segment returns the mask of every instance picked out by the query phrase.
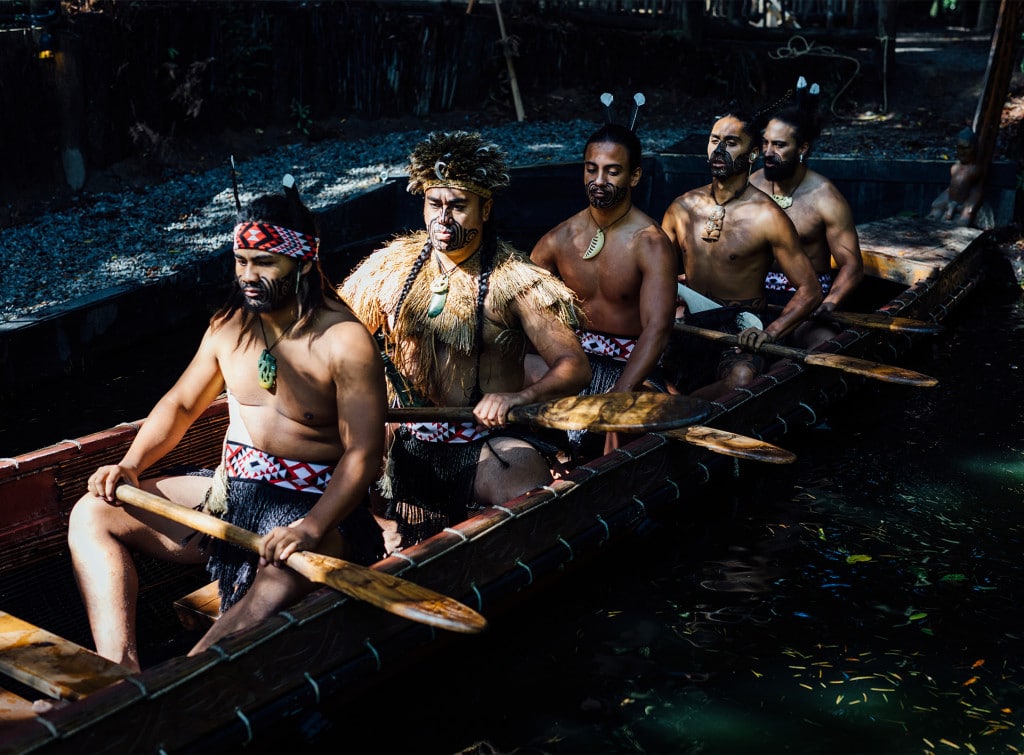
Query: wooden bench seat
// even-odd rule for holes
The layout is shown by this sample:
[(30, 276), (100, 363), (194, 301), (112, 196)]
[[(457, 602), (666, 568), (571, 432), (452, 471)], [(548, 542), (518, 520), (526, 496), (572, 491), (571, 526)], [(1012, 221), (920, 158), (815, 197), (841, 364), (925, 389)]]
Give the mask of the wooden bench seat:
[[(101, 657), (92, 651), (0, 610), (0, 672), (54, 699), (76, 700), (132, 674), (130, 669)], [(16, 708), (20, 708), (20, 704), (13, 700)]]
[(200, 630), (207, 629), (220, 615), (220, 603), (218, 589), (218, 582), (213, 581), (175, 601), (174, 606), (175, 611), (184, 627), (190, 630)]

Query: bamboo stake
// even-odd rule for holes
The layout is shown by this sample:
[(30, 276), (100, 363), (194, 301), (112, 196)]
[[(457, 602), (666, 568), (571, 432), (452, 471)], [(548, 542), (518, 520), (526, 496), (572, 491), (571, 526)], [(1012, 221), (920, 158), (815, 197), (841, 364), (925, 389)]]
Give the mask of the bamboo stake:
[(520, 96), (517, 79), (513, 63), (500, 4), (500, 0), (494, 0), (504, 54), (508, 69), (512, 94), (517, 117), (517, 121), (522, 122), (525, 118), (524, 110)]

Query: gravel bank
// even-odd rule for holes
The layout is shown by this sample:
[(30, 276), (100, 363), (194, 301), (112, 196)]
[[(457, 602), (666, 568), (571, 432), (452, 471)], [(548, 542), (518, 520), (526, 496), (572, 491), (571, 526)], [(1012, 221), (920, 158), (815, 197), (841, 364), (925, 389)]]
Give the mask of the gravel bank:
[[(71, 209), (54, 212), (2, 231), (7, 262), (0, 274), (0, 323), (40, 314), (48, 307), (114, 286), (166, 276), (218, 253), (229, 240), (235, 209), (227, 167), (182, 176), (135, 191), (90, 194)], [(427, 131), (387, 132), (365, 139), (293, 144), (237, 164), (242, 202), (262, 193), (278, 190), (280, 178), (287, 172), (296, 176), (306, 203), (315, 211), (337, 204), (355, 192), (381, 182), (384, 177), (404, 174), (409, 152)], [(564, 122), (526, 122), (479, 129), (485, 137), (505, 147), (514, 166), (579, 160), (583, 143), (596, 126), (593, 121), (580, 120)], [(684, 128), (643, 131), (644, 150), (661, 151), (688, 135)]]
[[(0, 229), (7, 260), (0, 272), (0, 323), (45, 313), (45, 309), (110, 287), (170, 275), (214, 254), (229, 241), (234, 207), (227, 165), (215, 169), (187, 172), (141, 187), (115, 181), (104, 186), (119, 188), (79, 194), (67, 208), (36, 215), (31, 221)], [(885, 98), (890, 107), (884, 114), (861, 108), (847, 94), (841, 104), (854, 107), (856, 114), (832, 117), (815, 146), (816, 154), (885, 161), (897, 158), (951, 160), (954, 135), (969, 122), (980, 93), (988, 52), (988, 37), (966, 32), (903, 34)], [(357, 137), (290, 144), (245, 160), (237, 159), (243, 200), (276, 189), (285, 172), (297, 176), (305, 201), (316, 211), (337, 204), (353, 193), (382, 181), (380, 177), (404, 174), (408, 153), (430, 128), (448, 128), (456, 113), (442, 126), (367, 122)], [(508, 151), (512, 165), (579, 161), (584, 140), (599, 124), (589, 119), (558, 119), (568, 114), (594, 114), (596, 94), (588, 91), (550, 92), (544, 101), (530, 103), (544, 115), (538, 120), (484, 123), (485, 113), (468, 113), (461, 117)], [(699, 152), (721, 102), (680, 99), (668, 90), (648, 92), (639, 134), (646, 151), (656, 152), (683, 141)], [(1024, 112), (1020, 90), (1024, 75), (1017, 71), (1001, 129), (1011, 138)], [(1002, 133), (997, 158), (1006, 145)]]

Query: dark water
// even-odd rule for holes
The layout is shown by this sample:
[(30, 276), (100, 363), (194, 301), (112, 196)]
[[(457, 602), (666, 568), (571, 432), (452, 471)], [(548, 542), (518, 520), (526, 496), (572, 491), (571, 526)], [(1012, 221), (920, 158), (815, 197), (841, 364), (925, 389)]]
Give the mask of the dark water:
[(904, 364), (941, 378), (933, 390), (872, 385), (830, 417), (828, 424), (784, 439), (800, 460), (790, 467), (744, 467), (740, 483), (708, 490), (627, 543), (493, 621), (489, 633), (457, 642), (363, 704), (340, 712), (306, 743), (309, 751), (448, 752), (895, 753), (1024, 751), (1024, 569), (1020, 564), (1024, 537), (1024, 382), (1024, 308), (1017, 292), (985, 291), (953, 318), (949, 332)]

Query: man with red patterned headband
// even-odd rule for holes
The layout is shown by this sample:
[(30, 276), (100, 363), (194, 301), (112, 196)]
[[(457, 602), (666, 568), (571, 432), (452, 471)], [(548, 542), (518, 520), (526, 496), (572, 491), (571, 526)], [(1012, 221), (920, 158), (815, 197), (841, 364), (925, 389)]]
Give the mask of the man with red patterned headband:
[[(394, 520), (402, 545), (412, 544), (465, 517), (468, 509), (500, 503), (551, 481), (551, 462), (540, 439), (521, 428), (503, 426), (512, 407), (577, 393), (590, 380), (590, 369), (573, 329), (579, 315), (573, 293), (557, 278), (529, 261), (525, 255), (497, 237), (493, 227), (493, 195), (509, 182), (504, 152), (475, 133), (434, 133), (416, 147), (411, 156), (409, 192), (422, 195), (425, 230), (401, 236), (363, 261), (344, 283), (341, 294), (372, 332), (379, 333), (389, 357), (390, 395), (397, 405), (474, 406), (475, 422), (406, 423), (395, 428), (380, 488), (387, 502), (386, 519)], [(532, 343), (544, 365), (543, 374), (527, 386), (524, 367), (526, 350)]]
[[(213, 317), (195, 356), (175, 385), (156, 405), (121, 461), (98, 469), (88, 480), (88, 491), (73, 508), (68, 536), (75, 572), (87, 610), (98, 653), (133, 669), (140, 668), (134, 617), (138, 579), (132, 553), (137, 552), (184, 564), (204, 563), (220, 584), (222, 616), (192, 651), (208, 648), (225, 635), (256, 623), (296, 601), (313, 587), (306, 579), (280, 564), (295, 550), (312, 550), (368, 564), (383, 555), (383, 536), (368, 507), (368, 490), (380, 467), (383, 448), (386, 401), (383, 364), (375, 340), (326, 282), (319, 264), (316, 219), (300, 200), (291, 177), (286, 175), (284, 195), (261, 196), (239, 211), (233, 244), (236, 284), (226, 304)], [(221, 464), (213, 475), (196, 472), (139, 480), (145, 471), (172, 450), (201, 412), (226, 389), (231, 414)], [(194, 534), (185, 527), (132, 508), (115, 506), (115, 488), (122, 480), (155, 492), (183, 506), (199, 507), (263, 536), (258, 557), (234, 546)]]

